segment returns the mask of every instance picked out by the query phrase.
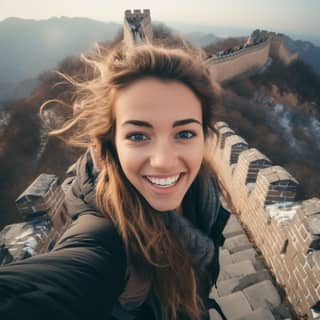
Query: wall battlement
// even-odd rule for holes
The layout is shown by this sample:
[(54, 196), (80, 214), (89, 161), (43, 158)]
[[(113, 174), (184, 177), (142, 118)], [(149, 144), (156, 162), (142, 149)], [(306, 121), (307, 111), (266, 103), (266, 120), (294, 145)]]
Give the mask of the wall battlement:
[[(267, 63), (270, 58), (278, 58), (286, 64), (290, 64), (298, 58), (298, 54), (289, 52), (283, 41), (283, 36), (263, 31), (255, 30), (249, 38), (247, 42), (250, 46), (226, 55), (212, 57), (207, 60), (206, 61), (211, 72), (213, 79), (218, 82), (223, 82), (228, 81), (245, 74), (253, 73), (261, 69)], [(253, 38), (259, 40), (258, 44), (252, 45)]]
[(217, 122), (216, 127), (220, 134), (217, 145), (212, 157), (212, 162), (218, 175), (219, 180), (234, 209), (257, 245), (278, 282), (285, 290), (290, 301), (300, 316), (307, 315), (309, 319), (317, 319), (311, 308), (320, 298), (320, 199), (314, 198), (299, 202), (294, 202), (298, 184), (297, 180), (281, 166), (274, 166), (268, 158), (256, 149), (245, 147), (245, 143), (239, 153), (237, 145), (243, 139), (238, 136), (223, 122)]
[(132, 10), (126, 10), (125, 13), (123, 28), (124, 28), (124, 42), (131, 46), (132, 46), (138, 43), (151, 43), (153, 38), (153, 32), (152, 27), (150, 9), (143, 9), (143, 11), (137, 9)]

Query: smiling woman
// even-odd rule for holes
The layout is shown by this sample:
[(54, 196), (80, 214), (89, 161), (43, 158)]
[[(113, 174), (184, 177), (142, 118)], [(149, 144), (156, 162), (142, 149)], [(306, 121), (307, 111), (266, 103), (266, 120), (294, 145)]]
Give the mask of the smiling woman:
[[(115, 138), (115, 144), (121, 167), (125, 175), (131, 183), (154, 209), (161, 211), (175, 210), (181, 205), (184, 196), (198, 173), (204, 156), (204, 138), (202, 124), (202, 115), (200, 101), (192, 91), (185, 85), (176, 81), (165, 81), (149, 77), (135, 82), (127, 88), (120, 91), (115, 102), (116, 133)], [(149, 96), (154, 97), (151, 101)]]
[[(64, 75), (77, 89), (77, 98), (74, 104), (75, 116), (60, 129), (51, 133), (58, 135), (68, 135), (70, 143), (89, 148), (74, 166), (71, 186), (66, 195), (66, 206), (74, 221), (71, 227), (62, 237), (50, 253), (25, 260), (7, 267), (0, 268), (0, 283), (6, 284), (0, 288), (0, 318), (18, 319), (29, 312), (33, 319), (42, 316), (48, 320), (59, 312), (59, 319), (169, 319), (208, 319), (209, 292), (219, 273), (218, 252), (222, 237), (221, 233), (228, 216), (227, 212), (220, 207), (218, 194), (213, 172), (204, 157), (206, 142), (215, 133), (213, 127), (213, 112), (216, 102), (217, 92), (202, 61), (202, 57), (188, 50), (163, 48), (147, 45), (130, 48), (121, 45), (107, 53), (99, 49), (95, 55), (84, 59), (89, 71), (94, 74), (93, 79), (80, 83)], [(50, 101), (42, 106), (43, 112)]]

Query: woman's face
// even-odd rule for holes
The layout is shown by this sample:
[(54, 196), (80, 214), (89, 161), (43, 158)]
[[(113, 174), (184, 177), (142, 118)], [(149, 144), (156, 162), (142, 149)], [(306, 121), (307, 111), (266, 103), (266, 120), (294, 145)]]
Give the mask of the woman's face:
[(193, 91), (183, 84), (176, 81), (169, 81), (165, 82), (158, 79), (149, 77), (136, 81), (128, 87), (118, 93), (115, 103), (116, 133), (115, 140), (116, 148), (121, 166), (126, 177), (152, 207), (159, 211), (173, 210), (180, 206), (183, 198), (198, 172), (204, 156), (204, 137), (202, 125), (202, 112), (200, 103)]

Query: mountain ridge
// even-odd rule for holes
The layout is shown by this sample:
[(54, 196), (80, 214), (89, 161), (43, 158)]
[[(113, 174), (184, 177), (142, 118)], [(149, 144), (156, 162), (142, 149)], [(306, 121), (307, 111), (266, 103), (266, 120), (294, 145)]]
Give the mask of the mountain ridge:
[[(67, 56), (77, 56), (82, 52), (88, 52), (95, 42), (100, 42), (111, 41), (115, 36), (121, 32), (121, 25), (114, 22), (104, 22), (88, 18), (74, 17), (73, 18), (62, 16), (42, 20), (24, 19), (13, 17), (8, 18), (0, 22), (0, 41), (2, 49), (0, 52), (0, 101), (13, 100), (27, 96), (36, 88), (38, 74), (50, 69), (57, 68), (58, 63)], [(285, 35), (285, 40), (290, 50), (294, 52), (298, 52), (303, 61), (312, 65), (315, 70), (320, 74), (320, 48), (307, 41), (293, 40), (289, 37)], [(189, 32), (187, 29), (185, 33), (175, 30), (174, 33), (184, 37), (193, 44), (200, 47), (205, 47), (226, 39), (215, 36), (213, 28), (212, 32), (205, 32), (199, 31)]]

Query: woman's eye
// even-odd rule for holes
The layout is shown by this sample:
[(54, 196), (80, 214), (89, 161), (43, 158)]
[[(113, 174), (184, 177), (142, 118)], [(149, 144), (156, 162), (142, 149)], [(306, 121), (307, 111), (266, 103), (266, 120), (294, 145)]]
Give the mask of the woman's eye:
[(147, 140), (147, 139), (146, 135), (145, 135), (141, 133), (135, 133), (133, 134), (129, 134), (127, 137), (128, 140), (135, 141), (142, 141)]
[(190, 139), (194, 137), (195, 135), (195, 133), (191, 131), (182, 131), (178, 133), (177, 134), (177, 138), (182, 139)]

